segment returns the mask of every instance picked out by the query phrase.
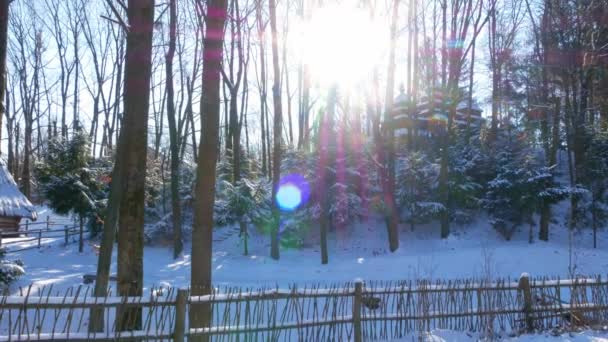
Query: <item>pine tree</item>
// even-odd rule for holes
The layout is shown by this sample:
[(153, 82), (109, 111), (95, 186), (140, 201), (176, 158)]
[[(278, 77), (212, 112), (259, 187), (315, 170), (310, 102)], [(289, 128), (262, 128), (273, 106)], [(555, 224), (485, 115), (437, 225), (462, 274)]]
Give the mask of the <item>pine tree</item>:
[(467, 223), (471, 222), (477, 213), (479, 206), (479, 199), (484, 184), (488, 182), (491, 176), (487, 173), (491, 168), (491, 161), (489, 160), (488, 153), (482, 149), (480, 132), (471, 127), (455, 132), (452, 137), (452, 143), (448, 150), (451, 167), (448, 176), (448, 184), (450, 195), (450, 211), (449, 213), (450, 219), (459, 223)]
[(608, 185), (608, 133), (599, 131), (587, 135), (592, 137), (589, 142), (586, 153), (583, 179), (585, 184), (590, 191), (590, 199), (588, 208), (591, 213), (593, 232), (594, 248), (597, 248), (597, 231), (599, 226), (608, 220), (608, 199), (607, 195)]
[(539, 211), (544, 203), (555, 203), (567, 197), (570, 191), (556, 182), (550, 168), (542, 165), (525, 142), (521, 136), (515, 137), (508, 135), (501, 140), (497, 142), (497, 153), (495, 161), (496, 165), (495, 176), (487, 185), (486, 195), (482, 202), (492, 217), (492, 225), (509, 240), (516, 229), (521, 225), (526, 223), (530, 225), (530, 242), (532, 242), (532, 228), (534, 224), (533, 215)]
[(94, 228), (100, 211), (103, 207), (103, 200), (105, 196), (105, 185), (101, 182), (95, 171), (90, 168), (89, 145), (89, 140), (87, 135), (83, 133), (78, 133), (70, 140), (54, 139), (50, 140), (43, 160), (35, 165), (35, 174), (45, 197), (49, 202), (49, 206), (56, 212), (63, 215), (72, 214), (76, 215), (82, 220), (88, 220)]
[(423, 152), (413, 152), (399, 158), (397, 165), (397, 174), (398, 190), (397, 195), (398, 203), (401, 208), (406, 210), (411, 229), (414, 230), (415, 223), (422, 223), (444, 211), (445, 207), (438, 200), (436, 195), (439, 167), (436, 163), (431, 163)]

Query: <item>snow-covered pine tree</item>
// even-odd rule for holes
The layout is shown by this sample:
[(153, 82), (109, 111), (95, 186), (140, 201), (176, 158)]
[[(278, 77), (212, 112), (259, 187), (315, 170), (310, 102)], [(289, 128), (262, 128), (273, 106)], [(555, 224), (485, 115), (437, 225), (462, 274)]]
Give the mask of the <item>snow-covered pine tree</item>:
[(526, 223), (530, 225), (530, 242), (532, 242), (532, 228), (534, 224), (533, 215), (540, 210), (542, 203), (555, 203), (567, 197), (570, 189), (565, 188), (555, 181), (550, 168), (542, 165), (522, 137), (508, 135), (499, 141), (495, 158), (496, 172), (494, 179), (488, 182), (485, 196), (482, 202), (484, 207), (488, 210), (492, 218), (492, 225), (508, 240), (519, 226)]
[(86, 134), (81, 133), (75, 135), (69, 140), (54, 139), (49, 142), (44, 159), (35, 165), (35, 174), (45, 198), (49, 201), (49, 206), (56, 212), (60, 214), (75, 214), (82, 220), (88, 220), (91, 227), (96, 227), (99, 212), (106, 194), (104, 190), (106, 185), (100, 180), (97, 173), (89, 167), (89, 140)]
[(411, 229), (413, 231), (416, 223), (423, 223), (436, 216), (446, 208), (438, 200), (437, 193), (437, 184), (439, 172), (439, 165), (430, 161), (425, 153), (417, 151), (400, 156), (397, 161), (397, 168), (396, 172), (397, 180), (397, 200), (401, 212), (405, 211), (407, 217), (406, 219), (410, 224)]
[(586, 206), (591, 215), (591, 224), (593, 228), (594, 244), (595, 249), (597, 246), (597, 233), (598, 227), (606, 223), (608, 219), (608, 199), (607, 195), (608, 185), (608, 134), (604, 131), (597, 131), (592, 134), (587, 135), (592, 137), (588, 143), (588, 147), (586, 152), (583, 178), (586, 186), (590, 191), (589, 199)]
[(491, 169), (487, 152), (482, 148), (481, 139), (481, 135), (478, 129), (472, 127), (459, 130), (455, 130), (452, 139), (452, 143), (448, 150), (451, 166), (448, 175), (448, 180), (450, 208), (450, 219), (459, 223), (470, 223), (473, 219), (479, 208), (479, 197), (481, 196), (482, 184), (487, 183), (491, 176), (488, 171)]

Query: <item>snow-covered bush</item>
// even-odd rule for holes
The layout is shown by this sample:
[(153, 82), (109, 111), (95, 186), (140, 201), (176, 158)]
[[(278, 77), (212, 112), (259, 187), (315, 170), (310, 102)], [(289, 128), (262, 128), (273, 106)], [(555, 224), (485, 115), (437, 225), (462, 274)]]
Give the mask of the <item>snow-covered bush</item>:
[(5, 286), (9, 284), (20, 276), (26, 273), (23, 267), (23, 263), (19, 260), (13, 261), (4, 260), (5, 250), (0, 248), (0, 286)]

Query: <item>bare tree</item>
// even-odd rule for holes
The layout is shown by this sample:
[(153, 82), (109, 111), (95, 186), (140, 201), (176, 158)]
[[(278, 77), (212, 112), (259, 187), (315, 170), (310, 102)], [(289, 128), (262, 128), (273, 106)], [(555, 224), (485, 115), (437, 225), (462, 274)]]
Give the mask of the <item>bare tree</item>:
[[(89, 133), (89, 137), (92, 143), (92, 154), (96, 155), (97, 142), (100, 123), (100, 113), (110, 113), (110, 95), (106, 88), (109, 74), (108, 67), (112, 51), (112, 30), (110, 25), (101, 25), (97, 23), (90, 24), (92, 20), (91, 16), (84, 16), (82, 22), (82, 31), (86, 44), (87, 50), (91, 56), (94, 82), (89, 82), (87, 77), (82, 77), (86, 88), (93, 101), (93, 111)], [(102, 140), (100, 151), (101, 154), (106, 141)], [(102, 127), (102, 133), (105, 140), (106, 138), (105, 127)]]
[(75, 58), (70, 59), (68, 51), (69, 47), (69, 43), (67, 35), (67, 30), (64, 26), (64, 17), (69, 10), (62, 9), (61, 5), (67, 7), (68, 1), (52, 0), (45, 0), (45, 7), (51, 17), (51, 23), (44, 23), (52, 33), (56, 45), (56, 49), (60, 67), (60, 76), (61, 116), (61, 135), (64, 140), (68, 135), (67, 116), (68, 94), (72, 75), (76, 65)]
[[(23, 138), (23, 165), (20, 174), (23, 193), (29, 197), (31, 193), (32, 136), (33, 130), (33, 125), (36, 120), (37, 106), (40, 96), (40, 74), (42, 67), (42, 54), (44, 50), (42, 32), (33, 19), (33, 8), (28, 6), (19, 7), (19, 12), (10, 17), (10, 25), (13, 35), (10, 50), (10, 58), (17, 75), (20, 106), (24, 121)], [(19, 125), (17, 123), (15, 127), (17, 132), (15, 160), (18, 164)]]
[(181, 208), (179, 194), (180, 177), (179, 179), (181, 133), (185, 120), (181, 120), (177, 123), (175, 104), (175, 100), (173, 78), (173, 63), (176, 47), (177, 11), (176, 0), (169, 0), (169, 46), (166, 55), (166, 64), (165, 69), (166, 73), (167, 113), (167, 117), (169, 125), (171, 158), (171, 190), (172, 220), (174, 236), (174, 258), (176, 258), (181, 254), (183, 247), (181, 232)]
[(261, 138), (262, 160), (262, 173), (266, 176), (271, 165), (267, 165), (267, 155), (270, 155), (269, 147), (270, 145), (267, 138), (267, 126), (266, 124), (268, 115), (267, 94), (266, 56), (265, 47), (265, 38), (267, 22), (263, 20), (262, 13), (262, 0), (256, 0), (256, 24), (259, 43), (259, 60), (257, 64), (259, 66), (258, 85), (257, 83), (260, 100), (260, 126)]

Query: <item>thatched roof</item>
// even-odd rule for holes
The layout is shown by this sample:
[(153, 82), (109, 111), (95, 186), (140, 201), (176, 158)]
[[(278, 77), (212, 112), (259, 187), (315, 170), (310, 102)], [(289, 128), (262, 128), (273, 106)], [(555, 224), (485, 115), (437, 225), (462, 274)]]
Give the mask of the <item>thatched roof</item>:
[(16, 183), (8, 170), (4, 161), (0, 159), (0, 216), (26, 218), (33, 220), (37, 220), (37, 214), (34, 207), (24, 194), (21, 193)]

